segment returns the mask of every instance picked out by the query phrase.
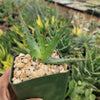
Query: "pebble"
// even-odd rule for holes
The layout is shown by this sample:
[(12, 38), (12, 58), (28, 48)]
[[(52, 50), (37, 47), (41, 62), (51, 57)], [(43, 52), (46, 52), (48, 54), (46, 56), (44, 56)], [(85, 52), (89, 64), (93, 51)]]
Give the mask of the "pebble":
[(12, 81), (14, 82), (12, 83), (16, 84), (21, 82), (21, 81), (19, 78)]
[[(14, 84), (18, 83), (31, 79), (41, 77), (47, 75), (49, 75), (59, 73), (66, 72), (67, 70), (67, 64), (55, 65), (46, 64), (42, 63), (37, 59), (36, 62), (32, 60), (34, 59), (28, 54), (24, 55), (26, 54), (20, 53), (22, 54), (18, 54), (20, 55), (16, 57), (14, 63), (14, 71), (12, 81)], [(50, 56), (56, 58), (60, 58), (56, 51), (54, 50), (53, 54)]]

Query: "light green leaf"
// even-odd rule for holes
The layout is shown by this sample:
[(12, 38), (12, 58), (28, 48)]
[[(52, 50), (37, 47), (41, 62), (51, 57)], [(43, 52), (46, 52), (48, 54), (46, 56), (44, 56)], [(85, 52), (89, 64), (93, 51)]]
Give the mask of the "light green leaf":
[(45, 48), (46, 50), (45, 44), (46, 46), (46, 41), (42, 35), (41, 33), (40, 35), (40, 32), (36, 26), (35, 27), (35, 31), (37, 38), (40, 51), (41, 55), (40, 59), (42, 59), (42, 55), (46, 54), (45, 53)]
[(46, 47), (45, 52), (45, 53), (46, 54), (42, 55), (42, 59), (48, 59), (49, 58), (56, 47), (58, 42), (63, 34), (66, 28), (66, 26), (62, 27), (57, 31), (59, 32), (56, 32), (56, 34), (51, 40), (48, 44), (48, 45), (44, 47)]
[(24, 33), (25, 33), (25, 37), (29, 48), (30, 50), (30, 54), (34, 57), (40, 58), (39, 57), (41, 56), (40, 51), (40, 50), (37, 43), (36, 42), (34, 38), (31, 34), (25, 23), (21, 14), (21, 12), (19, 12), (19, 16), (21, 21), (21, 25)]
[(65, 97), (69, 96), (69, 95), (72, 91), (74, 88), (75, 84), (74, 80), (71, 80), (69, 84), (69, 88), (67, 94), (66, 93)]
[(46, 60), (42, 60), (40, 61), (44, 63), (55, 64), (60, 64), (72, 62), (76, 62), (81, 61), (86, 59), (78, 58), (68, 58), (70, 59), (66, 58), (67, 59), (63, 58), (50, 58)]

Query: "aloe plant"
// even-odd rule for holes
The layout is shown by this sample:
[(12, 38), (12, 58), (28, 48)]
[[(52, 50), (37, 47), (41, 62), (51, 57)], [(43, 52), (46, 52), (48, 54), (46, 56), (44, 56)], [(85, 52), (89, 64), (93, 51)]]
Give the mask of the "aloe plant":
[(79, 35), (78, 37), (76, 37), (74, 42), (79, 45), (77, 46), (81, 48), (86, 46), (83, 45), (86, 44), (90, 47), (93, 47), (94, 46), (96, 42), (94, 38), (94, 37), (84, 34)]
[[(58, 15), (59, 14), (57, 8), (53, 8), (52, 6), (48, 6), (48, 3), (43, 0), (39, 1), (40, 0), (35, 0), (31, 2), (32, 3), (28, 2), (26, 4), (26, 8), (22, 10), (23, 13), (22, 14), (24, 17), (24, 21), (25, 19), (26, 24), (28, 24), (32, 26), (33, 25), (33, 21), (37, 20), (36, 21), (38, 26), (41, 32), (45, 33), (46, 35), (46, 32), (50, 29), (48, 28), (53, 27), (53, 29), (56, 24), (58, 20), (57, 21)], [(41, 5), (42, 2), (44, 5)]]
[(98, 51), (99, 53), (100, 49), (95, 46), (91, 48), (93, 49), (91, 49), (86, 45), (85, 44), (86, 50), (86, 54), (85, 59), (89, 59), (86, 61), (84, 61), (80, 62), (77, 66), (79, 67), (77, 67), (74, 65), (73, 64), (72, 70), (73, 74), (72, 75), (75, 80), (82, 80), (83, 82), (83, 80), (88, 82), (92, 85), (95, 90), (95, 91), (100, 93), (100, 57)]
[[(60, 27), (56, 32), (55, 30), (55, 36), (53, 37), (52, 38), (49, 42), (48, 44), (47, 42), (40, 32), (37, 26), (36, 27), (36, 23), (35, 26), (34, 30), (35, 28), (36, 39), (34, 38), (27, 27), (26, 23), (25, 23), (21, 14), (21, 12), (19, 12), (20, 20), (21, 20), (21, 24), (23, 31), (25, 35), (26, 40), (28, 47), (29, 51), (28, 54), (29, 52), (32, 56), (41, 60), (41, 62), (44, 62), (48, 63), (46, 62), (50, 63), (51, 60), (52, 63), (52, 59), (49, 59), (50, 57), (52, 53), (56, 47), (58, 42), (62, 36), (66, 28), (66, 26), (64, 26)], [(84, 59), (73, 58), (75, 59), (59, 59), (59, 62), (58, 61), (57, 59), (53, 59), (53, 64), (57, 64), (57, 62), (63, 63), (74, 61), (79, 61)], [(48, 61), (46, 60), (48, 59), (50, 60)], [(37, 42), (36, 40), (37, 38)]]
[(72, 44), (72, 36), (70, 34), (70, 30), (68, 30), (63, 34), (65, 34), (60, 40), (58, 43), (56, 48), (59, 54), (59, 55), (65, 57), (63, 56), (68, 56), (72, 54), (70, 53), (74, 50), (75, 46), (75, 45)]

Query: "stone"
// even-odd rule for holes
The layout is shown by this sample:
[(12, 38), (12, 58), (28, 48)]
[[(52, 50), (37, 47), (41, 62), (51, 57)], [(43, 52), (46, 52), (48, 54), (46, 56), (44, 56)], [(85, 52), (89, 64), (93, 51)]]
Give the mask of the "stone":
[(16, 67), (21, 68), (25, 67), (25, 64), (23, 63), (17, 63), (13, 66)]
[(19, 79), (20, 78), (16, 79), (12, 82), (15, 84), (20, 83), (22, 81)]
[(26, 64), (30, 61), (26, 58), (25, 58), (21, 61)]
[(37, 76), (41, 76), (45, 75), (45, 71), (44, 70), (40, 68), (40, 69), (36, 71)]
[(24, 57), (26, 55), (22, 53), (21, 54), (20, 52), (19, 57)]
[(21, 70), (17, 70), (19, 71), (14, 71), (14, 75), (17, 79), (21, 74)]
[[(28, 54), (25, 54), (27, 55), (21, 53), (20, 55), (15, 58), (14, 65), (14, 71), (13, 75), (14, 77), (12, 79), (13, 83), (16, 83), (14, 84), (18, 83), (28, 80), (35, 78), (42, 77), (42, 76), (54, 74), (58, 73), (62, 73), (67, 71), (67, 64), (53, 65), (42, 63), (37, 59), (36, 62), (32, 60), (34, 59)], [(53, 51), (55, 52), (50, 56), (53, 57), (60, 58), (58, 54), (57, 55), (57, 51)]]

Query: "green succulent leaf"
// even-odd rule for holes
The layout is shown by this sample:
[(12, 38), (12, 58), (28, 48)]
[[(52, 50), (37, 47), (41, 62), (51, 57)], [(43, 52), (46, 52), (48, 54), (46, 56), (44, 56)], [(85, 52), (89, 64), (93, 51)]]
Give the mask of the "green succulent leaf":
[(21, 21), (21, 25), (24, 33), (25, 33), (25, 37), (29, 48), (30, 50), (30, 54), (34, 57), (39, 58), (41, 56), (40, 51), (40, 50), (37, 43), (36, 42), (34, 38), (31, 34), (25, 23), (21, 14), (21, 12), (19, 12), (19, 16)]
[(40, 50), (41, 55), (40, 59), (44, 60), (49, 58), (56, 47), (58, 42), (61, 38), (63, 34), (66, 29), (66, 26), (62, 27), (57, 31), (55, 31), (55, 36), (54, 37), (50, 39), (49, 43), (47, 43), (43, 36), (40, 34), (40, 32), (36, 26), (35, 27), (36, 30), (35, 30), (37, 37), (38, 43)]
[(56, 48), (57, 44), (61, 38), (66, 29), (66, 25), (62, 27), (57, 31), (54, 32), (56, 32), (55, 35), (48, 44), (48, 45), (45, 46), (45, 54), (43, 55), (42, 56), (43, 59), (48, 59), (51, 55), (55, 48)]
[(67, 94), (66, 93), (65, 97), (69, 96), (69, 95), (72, 91), (74, 88), (75, 84), (74, 80), (71, 80), (69, 84), (69, 88)]
[(68, 58), (70, 59), (66, 58), (50, 58), (46, 60), (42, 60), (40, 61), (44, 63), (55, 64), (60, 64), (72, 62), (76, 62), (81, 61), (86, 59), (78, 58)]
[[(46, 41), (44, 37), (43, 37), (41, 33), (40, 35), (40, 32), (36, 26), (35, 25), (35, 30), (37, 38), (40, 51), (41, 55), (41, 56), (45, 54), (46, 45), (45, 47), (46, 44)], [(41, 58), (42, 60), (42, 57)]]
[(3, 60), (5, 58), (6, 54), (6, 47), (5, 49), (1, 43), (0, 45), (0, 59)]
[(93, 94), (90, 95), (90, 100), (95, 100), (96, 98), (97, 97)]
[(91, 74), (96, 77), (100, 77), (100, 72), (96, 72), (94, 73)]

